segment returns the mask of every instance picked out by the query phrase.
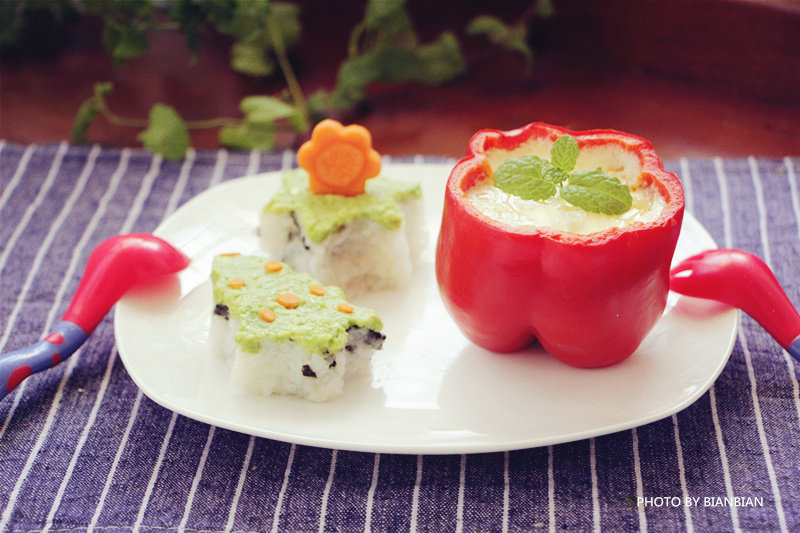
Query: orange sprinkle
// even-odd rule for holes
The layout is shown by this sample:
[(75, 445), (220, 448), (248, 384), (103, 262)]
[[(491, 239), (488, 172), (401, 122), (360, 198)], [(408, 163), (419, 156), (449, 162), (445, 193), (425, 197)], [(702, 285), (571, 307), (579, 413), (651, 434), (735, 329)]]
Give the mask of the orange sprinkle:
[(280, 293), (275, 299), (275, 301), (284, 307), (288, 309), (293, 309), (298, 307), (300, 303), (300, 298), (296, 295), (292, 293)]
[(275, 321), (277, 317), (274, 311), (267, 308), (263, 308), (259, 311), (258, 316), (263, 320), (270, 323)]
[(369, 131), (361, 125), (343, 126), (340, 122), (330, 119), (325, 119), (316, 125), (312, 133), (311, 139), (301, 146), (297, 155), (298, 164), (309, 173), (309, 188), (313, 194), (337, 194), (347, 196), (354, 196), (364, 193), (366, 180), (377, 176), (381, 168), (380, 154), (372, 148), (372, 140)]
[(350, 305), (346, 303), (340, 303), (337, 307), (337, 309), (341, 312), (349, 314), (353, 312), (354, 308)]
[(268, 260), (264, 265), (265, 270), (272, 273), (280, 271), (283, 267), (282, 263), (276, 260)]
[(218, 255), (220, 256), (223, 257), (232, 257), (242, 255), (238, 252), (232, 252), (228, 253), (224, 253)]
[(246, 282), (242, 279), (240, 278), (233, 278), (228, 282), (228, 286), (231, 288), (240, 288), (246, 286)]
[(325, 293), (325, 289), (323, 286), (319, 285), (313, 285), (309, 286), (309, 292), (314, 295), (319, 296), (323, 296)]

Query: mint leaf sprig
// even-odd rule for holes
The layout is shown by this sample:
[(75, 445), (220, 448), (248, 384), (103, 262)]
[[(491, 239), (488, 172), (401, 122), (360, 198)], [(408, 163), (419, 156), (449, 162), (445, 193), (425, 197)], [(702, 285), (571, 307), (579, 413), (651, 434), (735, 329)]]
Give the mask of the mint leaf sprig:
[(558, 138), (551, 149), (551, 161), (532, 155), (506, 159), (494, 172), (494, 185), (505, 192), (526, 200), (542, 201), (559, 194), (565, 201), (588, 212), (612, 215), (620, 215), (632, 207), (632, 198), (630, 187), (617, 178), (605, 173), (601, 168), (573, 173), (580, 151), (577, 141), (571, 136), (565, 135)]
[[(75, 15), (99, 18), (103, 23), (103, 44), (118, 67), (151, 51), (151, 36), (157, 32), (178, 31), (184, 36), (195, 62), (204, 38), (210, 33), (226, 36), (231, 42), (229, 65), (233, 71), (254, 77), (268, 77), (280, 72), (287, 87), (274, 95), (245, 97), (240, 104), (241, 118), (218, 117), (200, 120), (184, 120), (174, 107), (161, 103), (154, 105), (147, 118), (119, 116), (110, 110), (105, 98), (112, 90), (111, 83), (97, 83), (93, 94), (83, 102), (74, 120), (72, 136), (75, 143), (87, 143), (90, 124), (101, 117), (111, 124), (143, 130), (137, 138), (150, 150), (172, 159), (181, 159), (190, 145), (190, 132), (199, 129), (219, 129), (219, 144), (228, 148), (272, 150), (290, 140), (297, 141), (322, 119), (355, 112), (367, 100), (370, 86), (377, 83), (412, 83), (436, 87), (454, 81), (469, 69), (469, 58), (464, 55), (457, 32), (445, 30), (431, 40), (424, 40), (416, 30), (408, 0), (366, 0), (363, 18), (350, 32), (347, 58), (340, 63), (335, 84), (331, 90), (321, 89), (306, 95), (294, 70), (289, 53), (304, 35), (299, 2), (288, 0), (101, 0), (62, 0)], [(529, 0), (529, 5), (519, 17), (508, 23), (489, 15), (477, 15), (466, 29), (466, 34), (485, 36), (489, 43), (525, 57), (526, 74), (533, 65), (533, 52), (529, 37), (530, 26), (535, 18), (547, 18), (553, 14), (553, 0)], [(28, 21), (50, 20), (54, 7), (41, 0), (19, 0), (7, 9), (0, 0), (0, 21), (6, 13), (10, 29), (0, 28), (0, 49), (22, 43), (24, 24)], [(32, 16), (44, 11), (49, 17)]]
[(308, 128), (307, 118), (297, 106), (280, 98), (258, 95), (245, 97), (240, 103), (243, 119), (224, 117), (203, 120), (184, 120), (173, 107), (157, 102), (151, 109), (147, 119), (124, 117), (116, 114), (109, 107), (105, 97), (114, 90), (111, 82), (95, 83), (94, 95), (83, 103), (73, 123), (72, 136), (74, 143), (83, 144), (88, 141), (88, 130), (95, 119), (101, 116), (113, 125), (137, 128), (142, 130), (137, 137), (147, 149), (161, 155), (167, 159), (178, 160), (183, 158), (190, 145), (190, 130), (219, 129), (219, 142), (232, 149), (251, 150), (255, 149), (268, 150), (273, 148), (280, 133), (302, 133)]

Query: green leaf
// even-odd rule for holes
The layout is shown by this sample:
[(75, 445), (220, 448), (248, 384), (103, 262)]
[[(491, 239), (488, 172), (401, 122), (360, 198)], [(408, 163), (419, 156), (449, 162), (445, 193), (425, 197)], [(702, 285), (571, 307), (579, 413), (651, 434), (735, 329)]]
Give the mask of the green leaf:
[(466, 32), (471, 35), (485, 34), (492, 42), (500, 42), (506, 39), (510, 32), (510, 27), (496, 17), (486, 15), (482, 15), (474, 18), (466, 28)]
[(219, 135), (219, 140), (221, 144), (229, 148), (243, 150), (269, 150), (274, 148), (276, 137), (276, 129), (273, 124), (253, 123), (246, 123), (233, 126), (226, 126), (221, 129)]
[(300, 111), (295, 106), (277, 98), (266, 96), (250, 96), (243, 99), (240, 104), (240, 108), (245, 116), (245, 121), (247, 124), (264, 126), (268, 125), (274, 127), (276, 122), (283, 119), (287, 119), (295, 131), (299, 133), (305, 132), (308, 127), (307, 122)]
[(232, 35), (237, 42), (248, 43), (252, 43), (259, 39), (263, 39), (265, 34), (267, 11), (267, 6), (265, 2), (244, 2), (236, 0), (233, 14), (229, 22), (224, 25), (218, 26), (220, 30)]
[(505, 192), (526, 200), (544, 200), (555, 195), (557, 188), (556, 183), (546, 178), (546, 168), (551, 166), (548, 162), (536, 156), (524, 156), (518, 159), (510, 158), (504, 161), (494, 172), (494, 185)]
[(381, 65), (383, 53), (378, 51), (349, 58), (342, 62), (339, 68), (336, 85), (328, 100), (329, 106), (334, 109), (343, 110), (351, 108), (366, 98), (366, 87), (371, 83), (381, 78)]
[(444, 32), (435, 42), (417, 47), (417, 56), (420, 63), (420, 70), (415, 77), (417, 81), (429, 85), (440, 85), (452, 80), (463, 73), (466, 69), (466, 64), (456, 37), (451, 32)]
[[(285, 2), (267, 2), (263, 0), (237, 0), (231, 17), (228, 21), (215, 12), (213, 19), (218, 31), (233, 35), (235, 42), (231, 51), (231, 66), (235, 71), (252, 76), (270, 76), (276, 71), (272, 55), (275, 50), (275, 39), (279, 37), (284, 49), (290, 47), (299, 41), (301, 34), (301, 27), (298, 6)], [(271, 35), (270, 28), (275, 28), (280, 32), (279, 36)]]
[(172, 107), (162, 104), (155, 104), (149, 113), (149, 127), (139, 134), (138, 138), (147, 149), (160, 154), (165, 158), (177, 160), (183, 158), (190, 143), (189, 135), (185, 122)]
[(264, 124), (271, 123), (282, 118), (289, 118), (296, 113), (295, 107), (277, 98), (265, 96), (250, 96), (244, 98), (240, 104), (240, 108), (245, 115), (247, 122)]
[(77, 113), (73, 123), (71, 135), (74, 143), (79, 144), (84, 144), (88, 143), (88, 128), (96, 117), (102, 112), (102, 108), (98, 104), (95, 98), (89, 98), (82, 104)]
[[(357, 41), (362, 35), (367, 34), (367, 41), (372, 41), (374, 46), (379, 46), (389, 44), (411, 48), (415, 47), (419, 41), (409, 14), (405, 8), (406, 0), (369, 0), (366, 5), (364, 19), (354, 29), (351, 35), (351, 49), (358, 49)], [(370, 48), (363, 52), (370, 52)]]
[(88, 143), (88, 129), (96, 117), (103, 112), (104, 106), (103, 97), (114, 89), (112, 82), (101, 82), (94, 85), (94, 95), (83, 102), (78, 111), (74, 120), (71, 134), (73, 141), (77, 144), (84, 144)]
[(119, 64), (142, 55), (147, 52), (149, 45), (148, 32), (156, 28), (155, 14), (156, 6), (150, 0), (84, 0), (81, 4), (81, 9), (85, 9), (87, 13), (97, 14), (104, 21), (103, 34), (103, 41), (105, 49), (109, 52), (115, 62)]
[(537, 0), (535, 8), (535, 14), (543, 18), (547, 18), (553, 15), (554, 11), (554, 7), (551, 0)]
[(560, 194), (563, 199), (571, 204), (590, 212), (601, 213), (609, 215), (618, 215), (627, 211), (632, 206), (632, 199), (630, 188), (615, 177), (610, 176), (599, 169), (577, 173), (571, 175), (566, 185), (561, 188)]
[(371, 29), (385, 27), (393, 23), (396, 23), (398, 15), (405, 13), (405, 8), (406, 0), (369, 0), (366, 6), (365, 11), (364, 22), (367, 28)]
[(457, 41), (451, 33), (444, 33), (435, 42), (415, 47), (402, 46), (392, 43), (385, 43), (368, 52), (347, 59), (340, 66), (336, 86), (330, 97), (329, 104), (333, 109), (349, 109), (366, 98), (366, 89), (372, 82), (415, 82), (427, 85), (440, 85), (458, 76), (467, 68)]
[(276, 26), (280, 28), (280, 32), (284, 47), (289, 48), (297, 43), (301, 39), (302, 27), (300, 21), (300, 10), (297, 5), (285, 2), (269, 2), (269, 15), (273, 20)]
[(572, 171), (575, 165), (580, 152), (577, 140), (567, 134), (558, 138), (553, 145), (551, 149), (551, 161), (554, 166), (566, 172)]
[(466, 29), (467, 33), (473, 35), (477, 35), (481, 34), (485, 35), (490, 42), (507, 50), (519, 52), (524, 56), (526, 64), (526, 71), (531, 69), (533, 62), (533, 52), (528, 43), (528, 31), (524, 23), (519, 23), (512, 25), (508, 25), (496, 17), (485, 15), (474, 17)]
[(234, 27), (235, 9), (231, 9), (231, 2), (227, 0), (210, 0), (205, 2), (203, 7), (205, 12), (205, 21), (210, 22), (218, 32), (229, 35), (234, 33)]
[(127, 27), (120, 31), (110, 27), (106, 26), (109, 30), (107, 36), (106, 44), (115, 62), (120, 63), (142, 56), (148, 51), (150, 43), (146, 31), (136, 27)]
[(113, 59), (113, 52), (120, 40), (121, 39), (122, 29), (109, 23), (106, 23), (103, 28), (102, 35), (103, 46), (108, 53), (112, 54)]
[(167, 14), (169, 18), (177, 24), (180, 32), (185, 36), (188, 47), (194, 52), (198, 52), (200, 45), (200, 28), (204, 21), (206, 16), (206, 12), (201, 5), (190, 0), (178, 0), (167, 7)]
[(271, 58), (269, 58), (264, 47), (254, 43), (247, 43), (237, 42), (232, 46), (231, 57), (231, 68), (238, 72), (254, 76), (269, 76), (275, 71), (275, 65)]
[(94, 97), (101, 100), (105, 95), (110, 93), (113, 89), (113, 82), (99, 82), (95, 84), (93, 89), (94, 91)]
[(314, 124), (322, 120), (328, 116), (332, 107), (331, 102), (331, 94), (324, 89), (318, 89), (311, 94), (307, 99), (307, 103), (309, 110), (311, 124)]

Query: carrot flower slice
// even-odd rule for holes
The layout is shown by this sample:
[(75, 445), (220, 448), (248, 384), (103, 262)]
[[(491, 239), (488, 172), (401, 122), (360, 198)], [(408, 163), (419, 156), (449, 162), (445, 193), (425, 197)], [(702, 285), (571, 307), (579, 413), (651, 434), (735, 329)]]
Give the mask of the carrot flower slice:
[(316, 125), (309, 140), (300, 147), (297, 156), (299, 166), (309, 173), (309, 187), (313, 194), (337, 194), (347, 196), (354, 196), (364, 193), (366, 180), (378, 175), (381, 168), (380, 154), (371, 147), (371, 135), (367, 129), (359, 125), (344, 126), (336, 120), (326, 119)]

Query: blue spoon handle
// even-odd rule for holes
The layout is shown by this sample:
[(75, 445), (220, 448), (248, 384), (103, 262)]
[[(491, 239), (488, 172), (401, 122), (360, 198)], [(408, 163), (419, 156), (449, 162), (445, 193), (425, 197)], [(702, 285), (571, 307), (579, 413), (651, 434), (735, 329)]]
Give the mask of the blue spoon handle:
[(800, 361), (800, 336), (796, 337), (787, 347), (787, 351), (795, 360)]
[(0, 400), (3, 398), (31, 374), (53, 367), (73, 354), (88, 338), (89, 334), (77, 325), (68, 321), (62, 321), (56, 325), (52, 332), (42, 340), (31, 346), (8, 353), (0, 355)]

